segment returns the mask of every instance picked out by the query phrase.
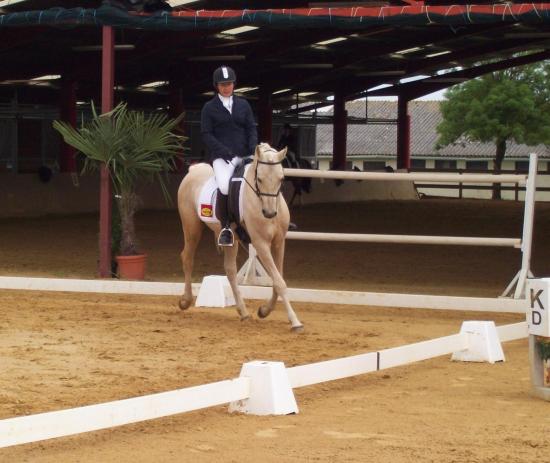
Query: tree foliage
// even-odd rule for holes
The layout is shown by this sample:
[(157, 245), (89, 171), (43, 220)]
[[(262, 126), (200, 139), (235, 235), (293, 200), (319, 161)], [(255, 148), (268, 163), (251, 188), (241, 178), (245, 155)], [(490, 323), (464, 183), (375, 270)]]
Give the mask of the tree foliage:
[(173, 169), (175, 160), (183, 151), (182, 144), (184, 137), (174, 133), (184, 115), (172, 120), (161, 114), (145, 115), (142, 111), (129, 111), (125, 103), (121, 103), (109, 113), (98, 115), (92, 104), (93, 118), (77, 130), (65, 122), (54, 121), (53, 126), (63, 137), (65, 142), (75, 148), (85, 156), (83, 172), (99, 169), (100, 165), (105, 165), (109, 171), (114, 191), (118, 199), (118, 209), (120, 213), (121, 231), (120, 255), (138, 254), (135, 234), (134, 217), (138, 204), (136, 188), (141, 179), (158, 182), (167, 199), (168, 194), (163, 175)]
[(481, 142), (491, 142), (495, 144), (495, 171), (499, 172), (505, 155), (507, 142), (514, 141), (520, 144), (535, 145), (541, 143), (550, 144), (550, 61), (491, 73), (451, 88), (446, 94), (447, 100), (441, 103), (441, 111), (444, 119), (437, 129), (439, 134), (437, 148), (456, 143), (476, 141)]

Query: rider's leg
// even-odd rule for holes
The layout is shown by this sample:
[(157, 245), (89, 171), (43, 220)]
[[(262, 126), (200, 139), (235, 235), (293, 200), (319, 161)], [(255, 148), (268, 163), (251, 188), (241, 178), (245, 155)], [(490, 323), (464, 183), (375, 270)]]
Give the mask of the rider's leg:
[(223, 246), (232, 246), (234, 242), (233, 233), (230, 226), (229, 214), (227, 200), (228, 202), (228, 196), (229, 182), (235, 168), (235, 165), (231, 162), (227, 162), (222, 159), (217, 159), (213, 162), (213, 166), (216, 180), (218, 187), (217, 202), (216, 206), (222, 229), (218, 237), (218, 245)]

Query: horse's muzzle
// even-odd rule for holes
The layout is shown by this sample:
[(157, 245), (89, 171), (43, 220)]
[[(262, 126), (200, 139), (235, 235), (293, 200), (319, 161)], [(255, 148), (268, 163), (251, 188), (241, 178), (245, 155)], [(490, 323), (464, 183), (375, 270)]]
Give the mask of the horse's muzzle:
[(271, 212), (269, 212), (264, 209), (262, 209), (262, 213), (266, 219), (267, 218), (270, 219), (276, 216), (277, 215), (277, 211), (276, 210)]

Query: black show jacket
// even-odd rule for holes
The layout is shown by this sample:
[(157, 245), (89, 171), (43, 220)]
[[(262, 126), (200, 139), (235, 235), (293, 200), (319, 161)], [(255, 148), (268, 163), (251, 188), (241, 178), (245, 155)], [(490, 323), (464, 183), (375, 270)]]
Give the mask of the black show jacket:
[(252, 156), (258, 142), (257, 131), (252, 110), (247, 100), (241, 97), (233, 96), (232, 114), (227, 110), (217, 94), (203, 106), (201, 114), (201, 131), (203, 140), (209, 152), (209, 159), (211, 163), (216, 159), (221, 158), (229, 160), (236, 156), (243, 157)]

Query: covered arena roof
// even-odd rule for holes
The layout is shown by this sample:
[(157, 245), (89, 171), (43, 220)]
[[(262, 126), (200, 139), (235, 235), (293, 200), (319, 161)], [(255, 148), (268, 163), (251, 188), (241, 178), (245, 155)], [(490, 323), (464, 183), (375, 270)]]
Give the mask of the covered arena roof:
[(116, 29), (116, 97), (142, 106), (161, 107), (168, 104), (170, 92), (180, 92), (185, 108), (198, 108), (210, 95), (212, 70), (222, 63), (235, 67), (241, 92), (252, 100), (258, 99), (261, 92), (271, 93), (274, 110), (292, 113), (299, 102), (300, 112), (325, 103), (327, 98), (339, 91), (349, 100), (365, 94), (399, 94), (409, 100), (494, 70), (546, 59), (550, 56), (550, 4), (499, 3), (474, 5), (460, 4), (446, 5), (442, 2), (388, 1), (349, 2), (336, 0), (316, 3), (293, 0), (281, 1), (223, 2), (232, 9), (210, 10), (220, 2), (201, 0), (186, 4), (187, 8), (146, 14), (103, 5), (99, 1), (55, 0), (2, 0), (0, 4), (4, 14), (0, 16), (0, 104), (12, 102), (17, 88), (17, 100), (24, 103), (57, 103), (60, 79), (32, 80), (37, 77), (58, 75), (78, 82), (78, 100), (99, 100), (101, 25), (113, 25)]

